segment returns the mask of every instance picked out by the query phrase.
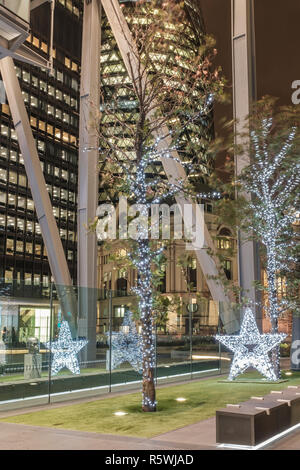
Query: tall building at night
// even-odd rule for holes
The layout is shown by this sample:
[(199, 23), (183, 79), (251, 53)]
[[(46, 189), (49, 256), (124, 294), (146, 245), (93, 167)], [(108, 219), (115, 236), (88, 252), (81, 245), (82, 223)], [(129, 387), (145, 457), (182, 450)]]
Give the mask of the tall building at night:
[[(46, 69), (15, 61), (15, 65), (38, 151), (41, 164), (52, 203), (54, 215), (58, 224), (60, 235), (73, 279), (76, 279), (76, 210), (79, 111), (81, 20), (82, 8), (80, 2), (67, 0), (56, 2), (55, 14), (54, 63), (52, 76)], [(3, 102), (0, 115), (1, 127), (0, 142), (0, 278), (5, 279), (5, 283), (10, 283), (14, 280), (15, 288), (24, 284), (48, 287), (51, 277), (47, 256), (36, 214), (8, 104)], [(31, 12), (31, 33), (26, 42), (34, 51), (47, 59), (49, 55), (49, 4), (47, 3)]]

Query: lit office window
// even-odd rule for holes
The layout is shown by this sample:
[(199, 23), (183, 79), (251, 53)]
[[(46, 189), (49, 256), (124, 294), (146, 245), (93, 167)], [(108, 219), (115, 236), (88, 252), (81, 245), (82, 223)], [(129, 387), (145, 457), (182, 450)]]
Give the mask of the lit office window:
[(25, 245), (25, 253), (29, 255), (31, 255), (33, 252), (32, 243), (30, 242), (26, 242)]
[(39, 80), (38, 77), (37, 77), (34, 75), (32, 75), (31, 80), (33, 86), (38, 88), (39, 84)]
[(8, 137), (9, 135), (9, 129), (7, 125), (3, 124), (1, 124), (1, 135), (4, 136)]
[(6, 204), (6, 193), (1, 191), (0, 192), (0, 204), (1, 206), (5, 206)]
[(8, 254), (12, 254), (14, 251), (14, 240), (8, 238), (6, 242), (6, 253)]
[(14, 210), (16, 203), (16, 196), (12, 194), (9, 194), (8, 197), (8, 206), (9, 208), (13, 208)]
[(41, 90), (45, 92), (47, 92), (47, 85), (45, 81), (41, 80), (40, 81), (40, 90)]
[(8, 155), (6, 154), (8, 154), (7, 149), (6, 147), (0, 146), (0, 158), (4, 159), (6, 160)]
[(22, 78), (24, 82), (29, 83), (30, 81), (30, 73), (25, 70), (23, 70), (22, 74)]
[(30, 104), (32, 107), (36, 107), (37, 109), (38, 105), (38, 100), (35, 96), (31, 95), (30, 100)]
[(0, 180), (2, 183), (6, 183), (7, 181), (7, 170), (5, 169), (0, 168)]

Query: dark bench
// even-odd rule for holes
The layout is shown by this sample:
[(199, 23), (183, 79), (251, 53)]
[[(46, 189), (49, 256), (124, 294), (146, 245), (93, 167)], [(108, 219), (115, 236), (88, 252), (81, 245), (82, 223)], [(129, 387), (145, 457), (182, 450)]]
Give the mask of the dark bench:
[(229, 405), (225, 408), (216, 411), (216, 439), (217, 443), (254, 446), (270, 438), (296, 424), (300, 423), (300, 387), (289, 387), (282, 391), (273, 391), (269, 394), (263, 397), (253, 397), (249, 400), (236, 405)]

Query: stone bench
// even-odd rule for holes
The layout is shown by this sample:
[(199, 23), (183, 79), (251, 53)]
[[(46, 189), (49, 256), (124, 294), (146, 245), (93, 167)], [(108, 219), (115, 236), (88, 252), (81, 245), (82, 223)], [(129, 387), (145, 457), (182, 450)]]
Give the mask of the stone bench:
[(226, 408), (221, 409), (216, 411), (216, 439), (217, 443), (254, 446), (272, 437), (294, 425), (300, 423), (300, 387), (291, 386), (281, 391), (272, 391), (268, 395), (261, 397), (253, 397), (249, 400), (236, 405), (228, 404)]

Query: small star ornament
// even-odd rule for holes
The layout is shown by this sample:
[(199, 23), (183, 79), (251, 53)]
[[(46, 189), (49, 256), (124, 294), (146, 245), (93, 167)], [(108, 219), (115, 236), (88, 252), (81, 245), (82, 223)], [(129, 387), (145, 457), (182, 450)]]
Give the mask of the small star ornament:
[(88, 343), (88, 340), (73, 340), (71, 334), (68, 322), (67, 321), (63, 321), (59, 330), (59, 334), (57, 340), (53, 342), (49, 342), (45, 343), (46, 348), (50, 350), (53, 355), (51, 366), (51, 371), (52, 375), (56, 375), (61, 369), (65, 367), (69, 369), (73, 374), (80, 374), (80, 369), (78, 360), (77, 355), (80, 350)]
[(251, 309), (247, 308), (245, 312), (241, 326), (239, 335), (216, 335), (216, 339), (234, 353), (228, 380), (232, 380), (242, 373), (250, 367), (254, 368), (270, 381), (274, 381), (279, 380), (275, 373), (274, 369), (268, 354), (270, 351), (280, 344), (287, 335), (285, 334), (260, 334), (256, 322), (254, 315)]
[(128, 310), (124, 315), (123, 323), (119, 332), (112, 332), (111, 343), (111, 368), (114, 369), (122, 363), (129, 362), (136, 371), (140, 373), (142, 372), (142, 344), (141, 335), (137, 333), (135, 323), (132, 319), (132, 315)]

